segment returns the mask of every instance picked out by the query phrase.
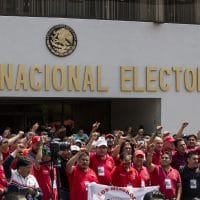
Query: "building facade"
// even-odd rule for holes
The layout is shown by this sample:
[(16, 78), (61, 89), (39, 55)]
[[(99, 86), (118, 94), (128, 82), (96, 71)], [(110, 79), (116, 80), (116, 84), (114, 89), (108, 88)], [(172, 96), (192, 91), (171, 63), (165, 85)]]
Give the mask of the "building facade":
[(0, 32), (1, 36), (0, 41), (0, 91), (1, 123), (23, 127), (30, 121), (39, 120), (43, 123), (55, 120), (62, 120), (68, 116), (73, 116), (80, 126), (89, 125), (94, 121), (101, 121), (103, 133), (115, 128), (123, 129), (130, 124), (136, 129), (142, 123), (148, 132), (153, 132), (156, 126), (162, 124), (165, 130), (168, 129), (174, 133), (179, 127), (182, 121), (187, 120), (191, 123), (187, 133), (196, 133), (200, 127), (198, 117), (200, 113), (199, 101), (200, 81), (199, 54), (200, 50), (199, 1), (179, 1), (119, 0), (60, 0), (38, 1), (34, 0), (12, 1), (6, 1), (0, 0)]

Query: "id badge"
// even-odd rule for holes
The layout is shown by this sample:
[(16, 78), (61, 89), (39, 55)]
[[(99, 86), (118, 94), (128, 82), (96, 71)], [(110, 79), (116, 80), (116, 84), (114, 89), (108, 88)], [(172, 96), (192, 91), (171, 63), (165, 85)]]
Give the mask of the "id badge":
[(145, 187), (145, 181), (143, 180), (141, 180), (141, 187)]
[(86, 191), (88, 190), (88, 186), (89, 182), (87, 181), (85, 181), (85, 185)]
[(171, 181), (170, 179), (165, 179), (165, 185), (166, 189), (171, 189), (172, 188)]
[(99, 166), (98, 169), (98, 176), (105, 176), (104, 167), (103, 166)]
[(197, 189), (197, 180), (195, 179), (190, 179), (190, 188), (193, 189)]
[(56, 180), (54, 180), (53, 183), (53, 188), (56, 189), (57, 187)]

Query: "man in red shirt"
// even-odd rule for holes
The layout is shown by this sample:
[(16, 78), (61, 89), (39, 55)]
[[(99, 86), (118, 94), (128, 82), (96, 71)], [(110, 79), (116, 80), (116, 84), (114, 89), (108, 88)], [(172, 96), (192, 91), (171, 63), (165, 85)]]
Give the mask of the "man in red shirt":
[(187, 137), (187, 149), (191, 149), (190, 150), (192, 149), (195, 150), (197, 146), (196, 147), (197, 140), (197, 136), (193, 134), (189, 135)]
[[(70, 189), (70, 200), (87, 200), (87, 184), (91, 182), (95, 182), (98, 183), (98, 181), (97, 177), (95, 173), (92, 169), (89, 168), (89, 164), (90, 160), (89, 154), (85, 149), (81, 149), (78, 153), (73, 156), (68, 162), (66, 166), (66, 171), (69, 179)], [(77, 166), (74, 166), (77, 161), (79, 161), (78, 162)]]
[(28, 153), (28, 157), (34, 162), (38, 151), (41, 145), (41, 136), (36, 135), (34, 136), (33, 136), (31, 140), (32, 140), (31, 148), (29, 152)]
[(163, 148), (163, 152), (168, 151), (173, 151), (173, 154), (175, 149), (174, 143), (175, 139), (174, 140), (173, 136), (169, 135), (165, 137), (164, 137), (163, 141), (164, 139)]
[(187, 150), (186, 150), (187, 148), (185, 142), (183, 138), (178, 138), (180, 139), (176, 139), (175, 142), (176, 151), (172, 157), (172, 167), (178, 170), (181, 170), (186, 164)]
[(151, 184), (150, 176), (147, 168), (144, 166), (143, 165), (145, 157), (145, 155), (143, 151), (139, 150), (135, 150), (134, 155), (133, 164), (134, 162), (134, 168), (137, 170), (139, 178), (141, 179), (141, 185), (140, 185), (141, 187), (150, 186)]
[(169, 199), (176, 198), (176, 200), (180, 200), (181, 196), (182, 189), (181, 182), (181, 178), (179, 173), (176, 169), (172, 168), (170, 164), (171, 164), (172, 158), (170, 154), (170, 152), (164, 152), (162, 156), (161, 155), (161, 160), (160, 165), (156, 165), (152, 163), (152, 150), (149, 149), (149, 151), (147, 155), (147, 167), (150, 173), (151, 179), (153, 184), (151, 185), (159, 185), (160, 187), (160, 192), (161, 192), (165, 195), (166, 199)]
[(14, 143), (24, 135), (24, 132), (23, 131), (19, 131), (18, 134), (8, 139), (6, 138), (2, 138), (0, 141), (0, 150), (3, 156), (3, 161), (9, 156), (11, 152), (10, 150), (10, 146)]
[(155, 146), (154, 151), (152, 157), (153, 155), (152, 160), (152, 162), (157, 165), (161, 164), (160, 163), (162, 153), (163, 147), (163, 142), (162, 138), (161, 138), (157, 136), (156, 136), (153, 142)]
[(36, 155), (35, 163), (33, 167), (34, 176), (35, 176), (41, 189), (43, 193), (43, 200), (47, 200), (51, 199), (54, 200), (58, 199), (57, 187), (56, 180), (56, 170), (54, 166), (52, 165), (51, 160), (51, 154), (50, 150), (48, 146), (43, 146), (42, 142), (41, 145)]
[(100, 184), (109, 185), (111, 185), (111, 172), (115, 166), (113, 158), (107, 154), (107, 142), (104, 137), (102, 137), (98, 139), (96, 143), (96, 152), (90, 154), (90, 168), (94, 170), (95, 174), (96, 173)]
[(5, 176), (3, 167), (2, 163), (3, 161), (3, 157), (1, 153), (0, 154), (0, 200), (2, 199), (2, 196), (5, 192), (7, 187), (7, 180)]
[(121, 161), (120, 165), (116, 166), (113, 170), (111, 174), (112, 180), (113, 185), (120, 187), (125, 187), (129, 186), (136, 187), (140, 187), (141, 183), (140, 179), (139, 178), (137, 170), (132, 167), (131, 168), (132, 159), (132, 155), (130, 155), (126, 153), (122, 153), (121, 157)]

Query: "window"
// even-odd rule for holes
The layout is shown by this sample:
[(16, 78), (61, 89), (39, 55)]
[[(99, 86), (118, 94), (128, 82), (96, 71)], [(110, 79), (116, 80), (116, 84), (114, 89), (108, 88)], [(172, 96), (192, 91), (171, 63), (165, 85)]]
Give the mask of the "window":
[(200, 24), (200, 0), (0, 0), (0, 15), (19, 15), (39, 17), (58, 17), (79, 18), (92, 19), (115, 20), (140, 21), (152, 21), (172, 23), (196, 23)]

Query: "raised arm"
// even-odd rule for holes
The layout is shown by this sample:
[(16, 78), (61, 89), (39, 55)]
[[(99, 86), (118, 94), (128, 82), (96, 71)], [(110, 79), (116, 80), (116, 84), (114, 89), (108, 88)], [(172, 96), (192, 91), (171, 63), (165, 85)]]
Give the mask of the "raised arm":
[(185, 121), (186, 122), (183, 122), (175, 137), (176, 139), (179, 138), (183, 137), (183, 133), (184, 129), (188, 126), (189, 123)]
[(86, 149), (89, 151), (91, 151), (92, 147), (92, 143), (98, 138), (99, 134), (98, 132), (93, 132), (93, 134), (92, 132), (88, 142), (86, 146)]
[(119, 142), (115, 147), (113, 151), (112, 156), (113, 158), (117, 158), (120, 152), (120, 151), (122, 144), (126, 141), (126, 137), (120, 136), (120, 138), (118, 142)]
[(37, 122), (34, 124), (33, 125), (30, 130), (30, 131), (35, 133), (39, 127), (39, 123)]
[(95, 121), (97, 122), (93, 123), (92, 127), (89, 138), (90, 141), (90, 137), (91, 138), (93, 133), (98, 131), (96, 130), (99, 128), (100, 124), (100, 122)]
[(13, 137), (8, 139), (8, 144), (9, 146), (13, 144), (13, 143), (19, 139), (24, 136), (24, 131), (19, 131), (17, 135)]
[(3, 166), (6, 178), (9, 178), (7, 179), (11, 178), (11, 174), (12, 174), (11, 170), (11, 166), (10, 168), (12, 162), (19, 154), (20, 153), (22, 152), (23, 148), (20, 143), (19, 145), (18, 143), (18, 145), (15, 151), (12, 152), (6, 159), (3, 163)]
[(81, 148), (79, 152), (77, 153), (71, 158), (70, 159), (67, 163), (66, 166), (66, 170), (70, 175), (73, 171), (73, 167), (78, 160), (80, 155), (82, 152), (87, 151), (85, 148)]
[(37, 152), (35, 162), (35, 166), (36, 170), (39, 170), (40, 168), (40, 163), (42, 160), (43, 154), (43, 150), (44, 138), (42, 135), (41, 137), (39, 150)]

